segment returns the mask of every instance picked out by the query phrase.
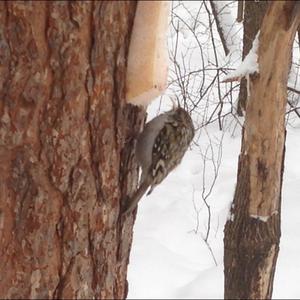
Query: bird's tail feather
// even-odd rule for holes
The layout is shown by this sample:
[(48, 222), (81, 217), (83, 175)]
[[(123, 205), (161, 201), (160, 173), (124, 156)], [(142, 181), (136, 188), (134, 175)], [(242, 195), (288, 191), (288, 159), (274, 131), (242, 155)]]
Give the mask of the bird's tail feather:
[(125, 205), (125, 208), (123, 212), (124, 214), (128, 214), (133, 211), (136, 207), (139, 201), (145, 193), (147, 190), (150, 184), (149, 183), (146, 179), (144, 182), (142, 182), (138, 189), (135, 192), (132, 197), (131, 196)]

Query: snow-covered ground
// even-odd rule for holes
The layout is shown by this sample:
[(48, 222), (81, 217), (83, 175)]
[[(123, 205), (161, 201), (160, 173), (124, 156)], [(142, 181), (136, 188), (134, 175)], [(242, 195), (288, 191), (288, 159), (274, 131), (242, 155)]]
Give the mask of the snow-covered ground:
[[(130, 261), (128, 277), (129, 283), (129, 299), (154, 298), (223, 298), (223, 228), (227, 218), (229, 205), (233, 198), (240, 141), (240, 137), (231, 138), (229, 134), (223, 138), (223, 147), (222, 162), (217, 181), (211, 195), (207, 200), (211, 207), (212, 216), (210, 236), (208, 242), (212, 250), (213, 255), (204, 241), (207, 230), (207, 210), (201, 197), (203, 169), (202, 158), (197, 147), (186, 154), (180, 166), (166, 178), (164, 182), (154, 190), (152, 194), (141, 201), (134, 230), (134, 238)], [(197, 229), (197, 211), (199, 211), (199, 224)]]
[[(229, 207), (233, 197), (236, 181), (238, 160), (241, 138), (240, 126), (235, 127), (236, 122), (229, 115), (226, 119), (224, 134), (220, 131), (216, 122), (198, 131), (196, 142), (186, 154), (182, 162), (150, 195), (141, 200), (134, 229), (134, 236), (128, 272), (129, 290), (128, 299), (163, 299), (170, 298), (219, 299), (223, 298), (224, 283), (223, 266), (223, 231), (228, 215)], [(298, 155), (300, 147), (300, 122), (297, 116), (292, 126), (288, 127), (282, 201), (282, 234), (273, 290), (273, 299), (300, 299), (300, 287), (299, 283), (300, 271), (300, 236), (299, 232), (300, 224), (300, 169), (298, 161)], [(158, 98), (148, 109), (149, 119), (157, 115), (158, 111), (164, 111), (171, 108), (171, 103), (165, 96), (161, 104)], [(192, 37), (186, 27), (181, 27), (178, 42), (178, 56), (180, 61), (180, 51), (185, 52), (184, 44), (192, 45)], [(200, 54), (195, 49), (190, 56), (189, 66), (198, 69), (200, 62)], [(210, 195), (209, 191), (215, 175), (214, 166), (218, 165), (218, 154), (221, 162), (216, 181)], [(203, 199), (207, 195), (206, 202), (210, 206), (211, 218), (208, 239), (205, 243), (208, 227), (208, 210)], [(201, 30), (200, 22), (198, 35), (201, 42), (207, 42), (207, 31)], [(200, 2), (184, 2), (184, 5), (192, 7), (196, 14)], [(194, 119), (198, 126), (201, 118), (201, 106), (199, 106), (200, 113), (193, 112)], [(207, 64), (212, 60), (212, 49), (201, 49), (208, 54)], [(177, 13), (182, 12), (182, 19), (189, 16), (184, 8)], [(207, 158), (205, 168), (203, 157), (207, 149)], [(205, 15), (200, 13), (201, 21), (205, 24)], [(228, 57), (218, 63), (226, 65)], [(170, 76), (173, 81), (174, 73), (171, 66)], [(227, 15), (226, 20), (227, 27), (230, 19)], [(214, 90), (208, 97), (214, 98)], [(219, 42), (218, 51), (223, 52)], [(212, 148), (208, 148), (210, 137)], [(232, 66), (236, 64), (230, 57)], [(220, 142), (222, 151), (218, 152)], [(298, 76), (295, 70), (293, 78)], [(210, 160), (213, 156), (215, 164)], [(228, 8), (224, 13), (229, 14)], [(171, 32), (170, 37), (175, 38)]]
[[(156, 299), (177, 298), (218, 299), (223, 298), (223, 231), (228, 213), (228, 209), (233, 197), (236, 180), (238, 158), (241, 137), (240, 133), (233, 137), (228, 130), (223, 139), (223, 147), (222, 160), (217, 180), (210, 196), (207, 201), (211, 207), (212, 216), (210, 233), (207, 246), (204, 240), (207, 229), (207, 210), (201, 197), (203, 187), (202, 180), (203, 171), (202, 158), (197, 147), (193, 147), (185, 156), (180, 166), (166, 178), (164, 182), (154, 190), (150, 196), (146, 197), (140, 202), (134, 232), (134, 237), (128, 273), (129, 287), (128, 299)], [(300, 147), (300, 128), (288, 128), (282, 203), (282, 234), (274, 284), (273, 299), (291, 299), (300, 298), (300, 286), (298, 281), (300, 273), (300, 236), (299, 232), (300, 224), (300, 171), (298, 161), (298, 155)], [(207, 166), (207, 178), (213, 170)], [(199, 224), (197, 229), (197, 211), (199, 211)]]

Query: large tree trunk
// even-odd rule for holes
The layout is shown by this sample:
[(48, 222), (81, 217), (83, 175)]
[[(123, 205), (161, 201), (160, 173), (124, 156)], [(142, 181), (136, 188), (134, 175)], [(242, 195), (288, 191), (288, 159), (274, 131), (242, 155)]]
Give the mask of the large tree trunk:
[(125, 298), (127, 293), (126, 273), (132, 237), (133, 217), (120, 218), (120, 202), (137, 183), (137, 168), (132, 156), (134, 135), (138, 131), (145, 114), (125, 103), (125, 81), (127, 52), (136, 4), (130, 1), (84, 2), (20, 2), (0, 2), (0, 271), (0, 298), (86, 298), (116, 299)]
[[(267, 8), (270, 1), (259, 1), (249, 0), (245, 2), (244, 15), (243, 27), (244, 31), (243, 38), (243, 51), (242, 55), (244, 59), (249, 52), (251, 48), (256, 35), (260, 28), (264, 16)], [(239, 93), (237, 112), (239, 116), (243, 116), (243, 111), (244, 113), (246, 107), (247, 93), (247, 84), (246, 79), (242, 79), (241, 82)]]
[(261, 28), (258, 53), (259, 67), (259, 74), (250, 77), (250, 98), (247, 104), (243, 138), (239, 164), (237, 184), (231, 211), (231, 218), (226, 222), (224, 243), (225, 251), (224, 255), (225, 275), (225, 299), (262, 299), (271, 298), (276, 261), (279, 249), (280, 231), (280, 212), (282, 179), (284, 156), (285, 130), (285, 113), (287, 97), (286, 88), (290, 62), (290, 54), (294, 38), (299, 22), (299, 5), (297, 1), (283, 2), (279, 1), (272, 3), (268, 9)]

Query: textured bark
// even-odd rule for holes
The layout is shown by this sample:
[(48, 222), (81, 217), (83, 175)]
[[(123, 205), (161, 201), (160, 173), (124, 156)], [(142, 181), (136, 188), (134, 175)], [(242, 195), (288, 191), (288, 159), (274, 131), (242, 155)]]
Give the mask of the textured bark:
[(225, 293), (225, 299), (269, 299), (272, 295), (273, 281), (279, 248), (280, 232), (280, 215), (281, 195), (284, 155), (285, 131), (285, 113), (287, 97), (286, 87), (289, 68), (290, 55), (294, 38), (299, 22), (299, 3), (295, 1), (286, 2), (276, 1), (271, 4), (266, 13), (261, 30), (258, 53), (259, 63), (259, 74), (250, 77), (250, 97), (247, 107), (239, 165), (237, 184), (231, 211), (231, 218), (226, 222), (224, 239)]
[[(243, 60), (249, 52), (252, 46), (252, 44), (260, 27), (267, 8), (270, 1), (261, 1), (247, 0), (246, 2), (245, 0), (244, 16), (243, 29), (244, 27), (243, 44), (243, 52), (242, 54)], [(239, 116), (243, 116), (243, 112), (244, 112), (246, 108), (247, 94), (247, 84), (246, 79), (242, 79), (241, 82), (239, 94), (237, 112)]]
[(123, 219), (119, 217), (121, 198), (132, 192), (137, 180), (137, 168), (132, 155), (134, 134), (138, 132), (145, 114), (125, 103), (125, 81), (127, 52), (136, 4), (130, 1), (94, 2), (81, 1), (75, 2), (23, 2), (0, 2), (0, 271), (0, 298), (85, 298), (118, 299), (125, 298), (127, 293), (126, 273), (132, 238), (133, 215)]

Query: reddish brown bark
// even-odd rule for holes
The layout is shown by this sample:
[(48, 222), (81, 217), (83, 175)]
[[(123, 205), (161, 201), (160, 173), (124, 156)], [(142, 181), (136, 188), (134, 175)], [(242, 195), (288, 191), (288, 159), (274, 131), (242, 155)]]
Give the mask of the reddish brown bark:
[(258, 55), (259, 73), (250, 77), (250, 98), (247, 105), (241, 153), (239, 160), (239, 166), (236, 190), (231, 211), (231, 218), (226, 223), (224, 240), (225, 294), (225, 299), (270, 299), (272, 295), (273, 281), (279, 248), (280, 232), (280, 214), (285, 135), (285, 113), (287, 97), (286, 89), (291, 50), (296, 31), (299, 24), (299, 3), (291, 1), (276, 1), (271, 4), (267, 11), (263, 21), (260, 33)]
[(145, 115), (125, 102), (125, 89), (126, 59), (136, 3), (131, 1), (81, 2), (16, 2), (0, 2), (0, 251), (0, 298), (85, 298), (118, 299), (126, 297), (127, 290), (126, 275), (132, 236), (133, 218), (124, 220), (119, 217), (121, 199), (131, 192), (137, 180), (137, 168), (132, 157), (133, 145), (132, 137), (139, 129)]

